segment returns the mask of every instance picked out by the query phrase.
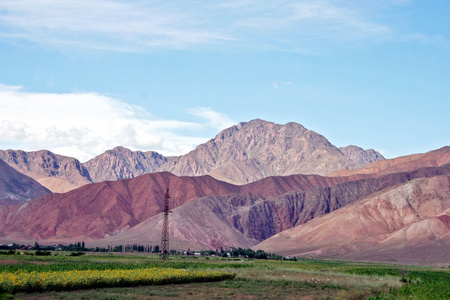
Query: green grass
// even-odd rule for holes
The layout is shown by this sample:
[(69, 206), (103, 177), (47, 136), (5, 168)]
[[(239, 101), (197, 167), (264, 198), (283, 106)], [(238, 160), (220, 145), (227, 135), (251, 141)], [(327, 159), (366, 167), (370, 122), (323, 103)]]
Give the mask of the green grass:
[(406, 277), (408, 283), (403, 285), (399, 290), (393, 291), (393, 295), (404, 298), (413, 297), (416, 299), (450, 299), (450, 272), (427, 271), (411, 271)]
[[(359, 262), (350, 262), (300, 259), (296, 261), (232, 260), (217, 257), (201, 258), (170, 257), (169, 261), (161, 261), (157, 255), (116, 255), (110, 254), (74, 256), (62, 255), (61, 252), (58, 256), (0, 255), (0, 272), (38, 272), (84, 270), (130, 270), (146, 268), (164, 268), (202, 270), (218, 270), (237, 274), (235, 279), (215, 282), (164, 285), (160, 286), (101, 288), (86, 290), (23, 294), (18, 293), (12, 296), (22, 299), (182, 299), (297, 299), (303, 298), (310, 299), (450, 299), (450, 270), (427, 267), (401, 266), (389, 264), (375, 264)], [(1, 260), (8, 260), (12, 263), (3, 264)]]

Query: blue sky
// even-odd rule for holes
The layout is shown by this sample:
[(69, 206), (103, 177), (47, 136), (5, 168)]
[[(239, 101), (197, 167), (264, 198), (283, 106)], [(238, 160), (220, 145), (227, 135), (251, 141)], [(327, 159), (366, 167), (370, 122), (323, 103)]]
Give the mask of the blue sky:
[(165, 155), (183, 154), (216, 135), (221, 130), (239, 122), (259, 118), (281, 124), (294, 121), (323, 135), (337, 146), (356, 145), (381, 151), (388, 158), (432, 150), (450, 144), (450, 1), (370, 0), (362, 1), (287, 1), (125, 1), (83, 0), (71, 1), (41, 0), (1, 0), (0, 5), (0, 149), (49, 150), (85, 161), (119, 144), (135, 150), (153, 150)]

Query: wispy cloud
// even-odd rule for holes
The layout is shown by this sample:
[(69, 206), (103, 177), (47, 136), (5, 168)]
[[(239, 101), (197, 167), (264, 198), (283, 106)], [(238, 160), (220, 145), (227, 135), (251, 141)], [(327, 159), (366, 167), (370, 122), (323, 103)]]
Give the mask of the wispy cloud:
[(221, 113), (219, 113), (213, 110), (209, 107), (196, 107), (198, 108), (193, 108), (189, 109), (189, 113), (196, 116), (206, 120), (208, 125), (219, 130), (221, 130), (231, 126), (235, 124), (236, 122), (234, 121), (226, 115)]
[[(48, 149), (56, 153), (76, 157), (82, 160), (86, 160), (116, 146), (120, 145), (133, 149), (157, 151), (165, 155), (180, 155), (188, 152), (207, 139), (196, 137), (194, 133), (199, 132), (208, 127), (214, 129), (230, 125), (230, 120), (226, 115), (216, 112), (209, 108), (196, 108), (191, 112), (208, 120), (208, 123), (186, 122), (158, 118), (141, 107), (124, 103), (119, 100), (103, 95), (95, 93), (52, 94), (48, 93), (29, 93), (18, 87), (0, 85), (0, 148), (4, 149), (6, 145), (13, 145), (24, 150)], [(186, 134), (191, 131), (192, 135)]]
[(158, 47), (169, 48), (181, 48), (204, 43), (211, 43), (217, 40), (228, 39), (228, 37), (216, 31), (208, 30), (196, 22), (195, 17), (186, 11), (156, 2), (141, 2), (93, 0), (60, 1), (55, 0), (5, 0), (0, 2), (0, 24), (4, 24), (1, 35), (3, 38), (28, 40), (34, 42), (59, 46), (76, 46), (85, 48), (104, 49), (122, 51), (139, 51)]
[(152, 49), (183, 48), (215, 44), (235, 46), (253, 46), (257, 45), (274, 48), (281, 47), (287, 49), (315, 47), (317, 43), (332, 41), (336, 43), (351, 39), (383, 38), (390, 33), (390, 28), (374, 20), (363, 4), (357, 1), (340, 2), (330, 1), (234, 1), (195, 2), (189, 1), (173, 1), (169, 2), (151, 1), (134, 1), (78, 0), (74, 1), (44, 0), (1, 0), (0, 5), (0, 38), (4, 40), (20, 40), (57, 47), (73, 47), (121, 51), (147, 51)]
[(363, 5), (351, 1), (336, 3), (336, 1), (279, 1), (261, 10), (253, 2), (249, 4), (247, 18), (236, 21), (235, 26), (252, 36), (256, 36), (255, 40), (266, 45), (276, 45), (280, 48), (308, 53), (315, 53), (319, 48), (326, 49), (331, 45), (349, 46), (350, 41), (353, 45), (362, 44), (368, 41), (383, 41), (392, 37), (392, 29), (387, 25), (378, 23), (372, 16), (365, 11)]

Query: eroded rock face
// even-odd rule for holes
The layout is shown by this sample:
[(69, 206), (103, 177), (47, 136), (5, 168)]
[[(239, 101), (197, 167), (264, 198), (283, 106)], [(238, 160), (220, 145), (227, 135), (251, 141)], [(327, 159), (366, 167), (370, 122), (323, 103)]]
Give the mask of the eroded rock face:
[[(4, 151), (0, 150), (0, 159), (4, 160), (9, 165), (21, 173), (38, 181), (43, 179), (45, 186), (54, 192), (63, 192), (67, 191), (67, 187), (73, 186), (73, 188), (93, 182), (90, 178), (89, 173), (85, 167), (76, 159), (55, 154), (46, 150), (27, 152), (19, 150), (8, 150)], [(69, 183), (62, 189), (57, 188), (52, 190), (52, 185), (55, 181), (50, 181), (44, 182), (50, 178), (55, 178)], [(59, 182), (60, 186), (64, 186), (65, 185)]]
[(161, 212), (164, 192), (168, 186), (171, 191), (171, 207), (176, 208), (190, 201), (207, 196), (217, 196), (230, 194), (253, 193), (268, 197), (282, 194), (295, 189), (308, 189), (319, 186), (328, 186), (341, 181), (340, 178), (326, 178), (316, 175), (305, 176), (301, 175), (267, 178), (257, 182), (242, 186), (233, 185), (228, 183), (219, 181), (209, 176), (193, 177), (179, 177), (167, 172), (142, 175), (132, 179), (92, 184), (81, 187), (68, 193), (48, 195), (25, 204), (16, 212), (11, 214), (9, 222), (0, 225), (0, 231), (6, 234), (21, 232), (39, 239), (46, 239), (58, 236), (63, 237), (85, 236), (86, 238), (95, 239), (117, 234), (127, 228), (133, 227), (139, 223)]
[(110, 181), (135, 177), (142, 174), (155, 172), (162, 164), (166, 163), (168, 159), (161, 155), (155, 152), (142, 152), (138, 151), (134, 152), (128, 149), (121, 147), (117, 147), (112, 150), (110, 150), (85, 163), (81, 163), (76, 159), (55, 154), (46, 150), (30, 152), (26, 152), (19, 150), (12, 150), (0, 151), (0, 157), (7, 163), (18, 171), (33, 178), (53, 192), (58, 193), (64, 193), (84, 185), (95, 182)]
[(112, 181), (123, 179), (133, 178), (140, 175), (148, 173), (152, 173), (160, 169), (169, 159), (155, 152), (149, 151), (151, 152), (132, 151), (123, 147), (116, 147), (88, 161), (84, 165), (89, 172), (93, 182)]
[(15, 236), (28, 236), (37, 240), (78, 239), (89, 240), (108, 239), (117, 243), (130, 241), (134, 238), (144, 238), (148, 232), (139, 232), (139, 228), (146, 230), (153, 228), (158, 236), (161, 217), (156, 215), (162, 211), (164, 190), (169, 186), (171, 193), (171, 207), (178, 217), (172, 225), (172, 229), (178, 240), (210, 247), (214, 249), (220, 245), (231, 246), (231, 241), (236, 242), (235, 246), (248, 247), (273, 235), (339, 209), (364, 197), (409, 181), (415, 178), (436, 176), (450, 173), (450, 164), (441, 167), (420, 169), (413, 172), (392, 174), (380, 177), (366, 175), (350, 177), (323, 177), (316, 175), (293, 175), (285, 177), (269, 177), (256, 182), (240, 186), (219, 181), (209, 176), (193, 177), (178, 177), (168, 172), (147, 174), (131, 179), (87, 185), (76, 190), (63, 194), (48, 195), (22, 205), (17, 211), (9, 213), (8, 220), (0, 226), (0, 230), (6, 237)]
[(11, 205), (22, 204), (29, 200), (43, 196), (50, 193), (50, 191), (31, 178), (22, 174), (11, 167), (2, 160), (0, 158), (0, 205)]
[[(278, 233), (310, 221), (321, 216), (332, 212), (366, 197), (408, 182), (416, 178), (422, 178), (433, 177), (437, 174), (450, 174), (450, 165), (443, 168), (427, 168), (413, 172), (394, 174), (376, 178), (369, 178), (339, 183), (329, 186), (306, 187), (302, 190), (294, 190), (275, 196), (263, 196), (257, 193), (243, 193), (212, 197), (207, 197), (193, 201), (180, 207), (178, 211), (181, 218), (188, 211), (197, 206), (202, 207), (202, 217), (211, 220), (216, 219), (221, 220), (208, 224), (210, 234), (220, 235), (220, 228), (224, 228), (223, 224), (234, 229), (238, 232), (238, 236), (246, 240), (246, 244), (238, 244), (237, 246), (244, 247), (253, 241), (262, 241)], [(194, 236), (204, 244), (208, 244), (207, 237), (193, 232), (188, 235)], [(211, 228), (220, 223), (216, 231)], [(227, 238), (223, 241), (237, 239)], [(209, 244), (213, 248), (218, 245)], [(185, 228), (179, 231), (186, 231)]]
[[(267, 178), (248, 185), (241, 186), (239, 192), (220, 196), (208, 196), (192, 201), (173, 209), (170, 218), (171, 235), (178, 245), (180, 241), (196, 243), (199, 249), (209, 248), (216, 249), (230, 246), (248, 248), (276, 234), (302, 225), (322, 216), (335, 212), (370, 195), (376, 195), (421, 178), (432, 177), (450, 173), (450, 166), (442, 168), (427, 168), (407, 173), (389, 175), (376, 178), (353, 178), (349, 181), (329, 181), (322, 177), (310, 178), (310, 184), (293, 184), (307, 180), (306, 176), (295, 176)], [(162, 225), (162, 215), (156, 215), (142, 222), (115, 235), (96, 241), (103, 245), (141, 241), (151, 244), (158, 244)], [(327, 234), (327, 228), (321, 228), (325, 231), (316, 235)], [(272, 251), (280, 254), (281, 248), (277, 248)], [(373, 227), (374, 233), (377, 233), (377, 227)], [(343, 228), (341, 234), (347, 234)], [(385, 210), (393, 207), (386, 206)], [(255, 246), (256, 251), (260, 246)]]
[(255, 246), (255, 248), (278, 252), (285, 255), (321, 257), (337, 257), (343, 259), (362, 259), (376, 261), (393, 261), (413, 263), (434, 263), (448, 261), (450, 238), (450, 176), (446, 174), (425, 178), (417, 178), (404, 183), (371, 195), (355, 203), (311, 221), (307, 223), (279, 233)]
[(364, 166), (368, 164), (372, 163), (376, 161), (384, 160), (384, 158), (379, 152), (372, 149), (365, 150), (359, 147), (352, 145), (348, 145), (350, 146), (338, 148), (342, 153), (360, 166)]
[(363, 150), (359, 151), (353, 151), (351, 155), (346, 155), (333, 145), (323, 136), (296, 123), (289, 123), (285, 125), (280, 125), (258, 119), (245, 123), (240, 123), (221, 132), (213, 139), (204, 144), (200, 145), (193, 151), (185, 155), (181, 156), (162, 166), (162, 169), (178, 175), (195, 176), (209, 174), (218, 179), (232, 183), (241, 184), (250, 182), (270, 176), (283, 176), (293, 174), (314, 174), (325, 175), (339, 169), (351, 169), (361, 167), (364, 161), (369, 160), (383, 159), (382, 155), (372, 156)]
[(89, 239), (94, 239), (117, 233), (126, 228), (131, 227), (161, 211), (164, 199), (163, 195), (168, 186), (172, 191), (171, 206), (176, 207), (194, 199), (200, 198), (206, 195), (225, 194), (235, 192), (234, 186), (215, 180), (211, 177), (207, 176), (197, 178), (177, 177), (169, 173), (155, 173), (143, 175), (134, 179), (111, 182), (104, 182), (87, 185), (63, 194), (51, 194), (26, 203), (15, 212), (10, 215), (9, 222), (0, 225), (0, 231), (4, 234), (12, 234), (16, 232), (21, 232), (38, 239), (48, 239), (56, 236), (65, 237), (83, 236)]

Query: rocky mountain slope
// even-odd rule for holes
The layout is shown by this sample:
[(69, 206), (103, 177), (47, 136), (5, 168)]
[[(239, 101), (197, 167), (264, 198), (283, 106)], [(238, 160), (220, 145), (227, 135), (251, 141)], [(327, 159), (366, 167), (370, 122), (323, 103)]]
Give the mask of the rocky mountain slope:
[(143, 175), (134, 179), (90, 184), (63, 194), (51, 194), (28, 202), (12, 213), (8, 217), (0, 226), (0, 231), (3, 236), (12, 233), (35, 239), (46, 239), (57, 236), (62, 237), (82, 236), (88, 238), (97, 238), (115, 234), (126, 228), (134, 226), (143, 220), (160, 212), (162, 208), (164, 191), (168, 187), (174, 190), (172, 204), (175, 207), (187, 202), (207, 195), (226, 194), (234, 191), (234, 186), (219, 182), (208, 176), (195, 178), (180, 178), (168, 173), (156, 173)]
[(273, 235), (320, 216), (329, 213), (366, 196), (409, 181), (415, 178), (425, 178), (441, 175), (450, 174), (450, 164), (441, 167), (423, 168), (412, 172), (391, 174), (379, 177), (367, 175), (344, 177), (324, 177), (316, 175), (294, 175), (283, 177), (270, 177), (245, 185), (238, 186), (219, 181), (209, 176), (195, 177), (178, 177), (169, 173), (156, 173), (143, 175), (132, 179), (91, 184), (64, 194), (54, 194), (45, 196), (26, 203), (13, 212), (9, 211), (8, 216), (0, 226), (1, 238), (7, 240), (20, 239), (25, 240), (56, 241), (81, 240), (103, 243), (123, 243), (132, 241), (142, 243), (147, 242), (156, 244), (160, 242), (149, 238), (159, 237), (162, 205), (165, 188), (169, 187), (171, 191), (171, 202), (176, 220), (172, 224), (171, 229), (177, 240), (192, 245), (197, 243), (198, 247), (216, 248), (222, 246), (232, 246), (248, 247), (266, 239)]
[(83, 164), (84, 167), (88, 170), (90, 177), (93, 182), (111, 181), (123, 179), (133, 178), (143, 174), (156, 172), (160, 169), (162, 165), (166, 164), (170, 158), (165, 157), (162, 155), (152, 151), (147, 152), (133, 151), (123, 147), (116, 147), (113, 149), (107, 151)]
[(144, 220), (157, 214), (162, 210), (163, 197), (165, 189), (169, 187), (171, 191), (171, 207), (175, 208), (193, 200), (208, 196), (215, 196), (240, 193), (256, 193), (265, 196), (272, 196), (281, 194), (290, 190), (312, 188), (318, 186), (327, 186), (340, 182), (342, 178), (323, 178), (316, 175), (267, 178), (260, 181), (243, 186), (239, 186), (219, 181), (209, 176), (193, 177), (179, 177), (167, 172), (142, 175), (132, 179), (98, 183), (87, 185), (63, 194), (51, 194), (26, 203), (19, 208), (16, 212), (9, 214), (8, 219), (0, 224), (0, 231), (3, 236), (13, 233), (19, 233), (32, 239), (46, 239), (56, 237), (67, 237), (82, 236), (88, 239), (95, 239), (110, 235), (114, 235), (128, 228), (136, 225)]
[[(194, 200), (172, 210), (171, 221), (171, 230), (174, 237), (179, 241), (197, 241), (200, 247), (207, 247), (215, 249), (230, 246), (248, 248), (278, 233), (302, 224), (329, 213), (365, 197), (408, 182), (415, 178), (427, 178), (434, 177), (438, 174), (450, 174), (450, 165), (437, 168), (424, 168), (412, 172), (393, 174), (375, 178), (365, 178), (339, 182), (330, 182), (312, 186), (298, 186), (287, 192), (280, 194), (286, 188), (272, 191), (270, 196), (257, 193), (247, 193), (243, 192), (219, 196), (209, 196)], [(160, 214), (146, 220), (132, 228), (123, 231), (116, 235), (99, 240), (102, 244), (114, 244), (123, 241), (143, 241), (150, 244), (157, 244), (162, 225), (162, 218)], [(257, 186), (267, 186), (271, 184), (266, 179)], [(300, 179), (296, 176), (288, 177), (293, 178)], [(255, 191), (255, 186), (250, 188)], [(283, 177), (277, 179), (287, 179)]]
[(26, 176), (12, 168), (2, 160), (0, 158), (0, 205), (16, 205), (25, 203), (25, 202), (45, 195), (51, 192), (45, 188), (37, 182), (31, 178)]
[(411, 263), (435, 263), (450, 262), (450, 175), (442, 175), (429, 178), (418, 178), (367, 197), (362, 200), (307, 223), (282, 232), (258, 244), (254, 248), (277, 252), (285, 255), (315, 257), (332, 257), (342, 259), (367, 260), (374, 261), (397, 261)]
[(351, 146), (339, 149), (334, 146), (324, 137), (296, 123), (281, 125), (261, 120), (254, 120), (247, 123), (240, 123), (219, 133), (215, 138), (199, 146), (189, 153), (178, 157), (165, 157), (155, 152), (132, 151), (122, 147), (117, 147), (94, 158), (85, 163), (81, 163), (76, 159), (59, 155), (46, 151), (25, 152), (20, 150), (12, 150), (0, 151), (0, 158), (20, 172), (33, 178), (54, 192), (66, 192), (80, 186), (94, 182), (111, 181), (135, 177), (143, 174), (161, 171), (168, 171), (179, 176), (192, 176), (211, 175), (217, 179), (237, 184), (248, 183), (269, 176), (281, 176), (293, 174), (314, 174), (325, 175), (339, 169), (353, 169), (383, 158), (379, 153), (373, 150), (363, 150), (355, 146)]
[(372, 149), (365, 150), (359, 147), (352, 145), (350, 145), (346, 147), (340, 147), (339, 150), (346, 156), (359, 165), (359, 167), (372, 163), (376, 161), (384, 160), (384, 157), (378, 152)]
[[(281, 125), (257, 119), (246, 123), (240, 123), (222, 131), (213, 139), (199, 146), (188, 154), (181, 156), (162, 166), (162, 169), (178, 175), (196, 176), (208, 174), (220, 180), (238, 184), (246, 183), (270, 176), (297, 174), (312, 174), (325, 175), (339, 169), (353, 169), (362, 166), (361, 161), (375, 159), (384, 159), (380, 154), (374, 156), (363, 151), (359, 152), (354, 151), (352, 155), (346, 155), (328, 141), (325, 137), (298, 124), (293, 122)], [(360, 159), (361, 154), (365, 157)]]
[(90, 178), (89, 173), (85, 167), (76, 159), (55, 154), (46, 150), (27, 152), (20, 150), (0, 150), (0, 158), (19, 172), (36, 180), (53, 192), (65, 192), (74, 188), (93, 182)]

